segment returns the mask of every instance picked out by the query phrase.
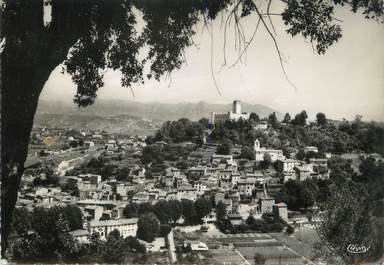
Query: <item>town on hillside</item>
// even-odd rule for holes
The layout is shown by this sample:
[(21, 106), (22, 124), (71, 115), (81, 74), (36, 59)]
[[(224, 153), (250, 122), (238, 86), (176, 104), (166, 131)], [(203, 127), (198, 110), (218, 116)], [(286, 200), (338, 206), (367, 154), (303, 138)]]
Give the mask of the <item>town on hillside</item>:
[[(165, 122), (150, 136), (129, 135), (85, 128), (33, 127), (28, 153), (9, 240), (8, 254), (14, 262), (56, 262), (58, 253), (63, 262), (80, 263), (171, 264), (298, 264), (326, 264), (324, 237), (335, 235), (334, 244), (340, 244), (337, 225), (335, 211), (347, 214), (359, 207), (363, 209), (367, 198), (379, 194), (383, 178), (384, 130), (381, 124), (363, 121), (360, 115), (354, 121), (328, 119), (323, 113), (318, 113), (316, 121), (309, 122), (305, 110), (291, 118), (288, 112), (281, 121), (274, 112), (266, 117), (259, 117), (257, 113), (242, 112), (241, 102), (235, 99), (232, 110), (225, 113), (211, 113), (210, 119), (203, 118), (198, 121), (183, 119)], [(354, 220), (368, 225), (376, 219), (374, 212), (369, 220)], [(372, 251), (379, 251), (373, 238), (368, 244)], [(343, 193), (341, 187), (351, 187), (347, 193)], [(373, 235), (378, 232), (364, 226)]]

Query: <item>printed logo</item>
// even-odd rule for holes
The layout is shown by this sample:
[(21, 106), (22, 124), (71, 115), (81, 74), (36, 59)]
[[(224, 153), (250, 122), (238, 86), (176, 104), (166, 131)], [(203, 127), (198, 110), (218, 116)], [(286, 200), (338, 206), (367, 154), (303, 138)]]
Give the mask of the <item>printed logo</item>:
[(349, 246), (348, 244), (347, 251), (350, 253), (355, 253), (353, 254), (359, 253), (363, 253), (367, 252), (370, 248), (370, 246), (367, 247), (363, 245), (351, 244)]

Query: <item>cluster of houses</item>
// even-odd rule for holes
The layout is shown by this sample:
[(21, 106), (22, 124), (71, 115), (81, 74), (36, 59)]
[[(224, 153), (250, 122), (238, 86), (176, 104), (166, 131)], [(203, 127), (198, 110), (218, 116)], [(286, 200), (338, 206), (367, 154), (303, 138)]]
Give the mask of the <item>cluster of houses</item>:
[[(281, 202), (277, 203), (267, 192), (271, 186), (280, 187), (285, 182), (292, 179), (302, 181), (311, 178), (318, 178), (325, 179), (329, 177), (329, 171), (327, 167), (327, 159), (311, 158), (307, 162), (284, 157), (282, 150), (269, 149), (261, 146), (259, 140), (254, 141), (254, 160), (241, 163), (239, 158), (232, 154), (227, 155), (205, 152), (192, 152), (186, 160), (188, 167), (182, 169), (172, 165), (167, 168), (164, 173), (146, 174), (147, 169), (136, 160), (131, 160), (130, 169), (125, 182), (112, 177), (104, 178), (97, 174), (79, 174), (75, 176), (60, 176), (61, 187), (72, 187), (78, 191), (75, 196), (63, 191), (60, 187), (25, 187), (20, 191), (18, 205), (32, 208), (38, 206), (49, 207), (56, 205), (75, 204), (79, 206), (83, 213), (84, 221), (83, 229), (70, 232), (80, 241), (86, 241), (89, 234), (96, 232), (103, 238), (116, 228), (123, 237), (136, 235), (138, 218), (127, 219), (123, 218), (123, 210), (129, 202), (154, 204), (160, 200), (189, 200), (194, 201), (201, 197), (213, 198), (216, 204), (221, 201), (226, 207), (227, 217), (234, 226), (240, 224), (251, 214), (257, 217), (265, 213), (275, 214), (283, 219), (288, 220), (287, 204)], [(146, 146), (145, 137), (131, 137), (123, 139), (112, 139), (106, 134), (94, 132), (80, 132), (80, 136), (76, 137), (67, 137), (66, 141), (78, 141), (79, 137), (83, 140), (86, 147), (93, 147), (104, 150), (111, 159), (127, 152), (140, 154), (142, 149)], [(235, 101), (232, 114), (236, 116), (247, 115), (241, 113), (240, 102)], [(268, 156), (274, 165), (266, 169), (261, 169), (260, 164)], [(212, 222), (216, 221), (215, 209), (203, 219), (207, 222)], [(318, 152), (317, 147), (305, 147), (304, 152)], [(157, 142), (153, 145), (166, 146), (167, 142)], [(219, 117), (214, 115), (215, 120)]]
[(33, 128), (29, 156), (38, 155), (38, 151), (40, 151), (45, 155), (50, 155), (59, 154), (70, 149), (63, 149), (64, 146), (75, 148), (79, 148), (83, 150), (90, 148), (97, 148), (106, 150), (108, 154), (113, 154), (121, 151), (145, 147), (146, 145), (145, 136), (132, 136), (127, 138), (117, 139), (110, 139), (110, 135), (106, 132), (98, 130), (70, 130), (66, 128), (48, 128), (43, 127), (39, 128)]
[[(183, 170), (173, 167), (167, 167), (165, 175), (155, 175), (147, 179), (145, 168), (137, 165), (129, 171), (129, 181), (118, 181), (114, 178), (102, 179), (101, 175), (91, 174), (80, 174), (76, 176), (63, 176), (68, 187), (77, 187), (78, 195), (74, 197), (57, 187), (47, 188), (43, 187), (29, 188), (20, 194), (19, 205), (35, 207), (39, 206), (50, 207), (51, 205), (73, 203), (77, 204), (83, 212), (84, 220), (84, 231), (74, 231), (73, 235), (80, 240), (85, 240), (86, 236), (96, 231), (104, 238), (111, 231), (117, 228), (123, 237), (135, 235), (137, 228), (137, 219), (123, 219), (123, 210), (128, 202), (143, 203), (149, 202), (153, 204), (160, 200), (190, 200), (194, 201), (200, 197), (215, 197), (215, 203), (222, 201), (226, 207), (227, 216), (234, 225), (240, 224), (249, 214), (256, 214), (273, 213), (286, 220), (288, 219), (287, 205), (283, 203), (275, 203), (274, 198), (268, 196), (265, 186), (279, 179), (283, 182), (293, 179), (303, 181), (308, 178), (328, 178), (327, 159), (310, 159), (310, 163), (286, 158), (280, 155), (280, 150), (261, 149), (257, 139), (255, 145), (255, 153), (260, 150), (271, 155), (276, 154), (276, 174), (256, 168), (259, 161), (255, 158), (253, 170), (248, 170), (244, 172), (232, 155), (226, 155), (212, 154), (209, 163), (205, 163)], [(208, 222), (216, 221), (216, 216), (214, 210), (204, 220)], [(241, 203), (244, 198), (252, 198), (245, 203)], [(108, 141), (106, 145), (111, 146), (116, 142)]]
[[(260, 143), (257, 139), (254, 146), (255, 160), (251, 162), (252, 166), (245, 169), (233, 155), (226, 155), (212, 154), (208, 163), (204, 163), (203, 158), (191, 155), (190, 159), (194, 160), (198, 164), (184, 170), (174, 167), (170, 167), (165, 170), (165, 174), (153, 175), (150, 178), (146, 177), (146, 169), (138, 165), (133, 166), (128, 174), (129, 181), (118, 181), (114, 178), (102, 179), (101, 175), (91, 174), (80, 174), (76, 176), (62, 176), (62, 180), (70, 187), (76, 187), (78, 193), (76, 197), (62, 191), (60, 187), (47, 188), (43, 187), (35, 187), (24, 190), (20, 195), (19, 205), (35, 207), (39, 206), (50, 207), (51, 205), (73, 203), (77, 204), (83, 212), (84, 220), (84, 231), (74, 231), (73, 235), (81, 240), (85, 239), (88, 234), (97, 231), (103, 239), (112, 229), (118, 229), (122, 236), (134, 236), (137, 229), (137, 219), (123, 219), (123, 210), (127, 203), (134, 202), (139, 204), (149, 202), (153, 204), (160, 200), (189, 200), (194, 201), (201, 197), (211, 198), (213, 195), (216, 205), (220, 200), (226, 205), (227, 216), (234, 225), (240, 224), (249, 214), (273, 213), (286, 220), (288, 219), (287, 205), (283, 203), (275, 203), (275, 199), (268, 196), (266, 186), (272, 184), (280, 184), (291, 179), (302, 181), (309, 178), (328, 178), (327, 159), (310, 159), (309, 163), (284, 157), (281, 150), (273, 150), (260, 147)], [(122, 142), (107, 140), (105, 150), (110, 151), (111, 148), (120, 148), (125, 145), (130, 145), (137, 147), (138, 143), (131, 140)], [(266, 153), (277, 166), (275, 170), (260, 170), (257, 165), (264, 159)], [(206, 222), (215, 221), (216, 216), (214, 211), (204, 218)], [(315, 148), (309, 146), (308, 151), (317, 152)]]

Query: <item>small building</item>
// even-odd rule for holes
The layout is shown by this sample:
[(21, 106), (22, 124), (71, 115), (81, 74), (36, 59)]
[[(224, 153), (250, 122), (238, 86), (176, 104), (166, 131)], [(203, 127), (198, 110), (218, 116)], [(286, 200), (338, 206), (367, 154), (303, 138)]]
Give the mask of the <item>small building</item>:
[(188, 177), (192, 179), (199, 179), (206, 174), (206, 168), (200, 167), (190, 167), (192, 168), (188, 169)]
[(280, 158), (283, 158), (283, 152), (282, 150), (266, 149), (265, 147), (261, 147), (260, 144), (259, 140), (256, 139), (254, 143), (254, 148), (256, 164), (264, 160), (264, 156), (267, 154), (270, 156), (271, 160), (271, 162), (275, 162), (276, 161)]
[(186, 240), (183, 245), (184, 247), (185, 248), (190, 247), (192, 253), (193, 252), (207, 252), (209, 249), (205, 242), (198, 241), (194, 241)]
[(315, 146), (306, 146), (305, 148), (304, 146), (304, 151), (305, 153), (312, 152), (318, 153), (319, 152), (317, 147)]
[(96, 185), (102, 181), (102, 179), (101, 175), (89, 174), (79, 174), (78, 177), (79, 178), (84, 182), (90, 182), (91, 185)]
[(92, 138), (97, 139), (102, 139), (102, 135), (98, 134), (94, 134), (93, 136), (92, 134)]
[(159, 147), (165, 147), (163, 146), (167, 145), (167, 142), (163, 141), (157, 141), (153, 144)]
[(240, 194), (247, 196), (251, 196), (252, 194), (252, 192), (255, 187), (255, 181), (254, 179), (242, 178), (238, 180), (237, 185), (238, 190)]
[(291, 159), (280, 158), (276, 160), (277, 166), (277, 170), (280, 172), (288, 171), (292, 171), (295, 166), (299, 166), (301, 164), (300, 161), (295, 160)]
[(284, 183), (290, 180), (295, 180), (296, 178), (296, 174), (294, 170), (290, 170), (292, 171), (284, 171), (282, 174), (282, 179), (283, 183)]
[(294, 169), (296, 173), (296, 179), (300, 181), (303, 181), (307, 179), (308, 178), (310, 178), (310, 170), (305, 167), (302, 167), (298, 166), (294, 168)]
[(89, 224), (88, 229), (90, 233), (99, 233), (101, 239), (105, 239), (107, 235), (111, 232), (115, 230), (118, 230), (121, 236), (124, 238), (131, 236), (136, 237), (138, 218), (131, 218), (129, 219), (108, 220), (102, 221), (91, 221)]
[(273, 213), (281, 218), (286, 221), (288, 220), (288, 216), (287, 205), (285, 203), (281, 202), (273, 205)]
[(241, 177), (240, 173), (233, 173), (231, 176), (231, 181), (233, 186), (237, 185), (238, 182)]
[(193, 184), (193, 188), (197, 191), (197, 193), (201, 195), (201, 194), (205, 194), (204, 193), (207, 188), (207, 185), (205, 181), (198, 181)]
[(233, 163), (233, 156), (231, 155), (225, 155), (213, 154), (211, 158), (211, 163), (215, 163), (218, 164), (223, 161), (226, 161), (228, 163)]
[(148, 193), (146, 192), (137, 192), (137, 193), (133, 195), (132, 200), (133, 202), (140, 203), (144, 203), (149, 201), (149, 197), (150, 198)]
[(83, 229), (78, 229), (80, 230), (75, 230), (68, 233), (75, 239), (78, 243), (87, 243), (89, 242), (89, 238), (90, 234), (87, 230)]
[(219, 201), (224, 201), (225, 199), (225, 194), (222, 192), (218, 192), (214, 194), (215, 205), (217, 205)]
[(230, 221), (232, 225), (240, 225), (242, 222), (242, 216), (238, 213), (231, 213), (227, 215), (227, 216)]
[(95, 145), (96, 144), (92, 141), (85, 141), (84, 144), (84, 146), (90, 148), (90, 147), (94, 147)]
[(230, 182), (233, 171), (230, 169), (223, 169), (218, 172), (218, 179), (223, 181)]
[(275, 203), (275, 199), (271, 197), (264, 197), (259, 199), (259, 207), (261, 214), (268, 213), (272, 213), (273, 211), (273, 206)]
[(104, 209), (100, 206), (89, 205), (84, 208), (84, 212), (88, 213), (88, 217), (89, 215), (92, 221), (93, 220), (97, 221), (102, 217)]
[(39, 188), (37, 188), (34, 193), (35, 196), (41, 196), (47, 194), (49, 191), (47, 188), (43, 187)]
[(263, 122), (260, 122), (253, 126), (253, 129), (256, 130), (266, 130), (268, 129), (268, 125), (266, 121), (261, 121)]

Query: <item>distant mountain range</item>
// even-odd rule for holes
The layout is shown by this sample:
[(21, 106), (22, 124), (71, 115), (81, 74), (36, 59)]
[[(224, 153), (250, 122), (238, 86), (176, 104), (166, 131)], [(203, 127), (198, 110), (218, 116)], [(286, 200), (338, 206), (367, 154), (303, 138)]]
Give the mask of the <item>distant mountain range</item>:
[[(191, 120), (198, 120), (203, 117), (209, 118), (212, 111), (219, 113), (223, 112), (227, 112), (232, 109), (232, 104), (212, 104), (204, 102), (194, 103), (179, 103), (175, 104), (159, 103), (141, 103), (132, 101), (114, 100), (99, 100), (93, 105), (86, 108), (79, 108), (73, 103), (69, 102), (41, 100), (34, 120), (34, 125), (52, 128), (76, 128), (96, 130), (104, 130), (113, 133), (123, 133), (133, 135), (149, 135), (154, 133), (161, 125), (164, 121), (171, 120), (177, 120), (181, 118), (187, 118)], [(253, 105), (242, 102), (242, 110), (246, 112), (256, 112), (259, 116), (264, 117), (275, 111), (262, 105)], [(283, 117), (281, 113), (276, 112), (278, 118)]]
[[(131, 101), (117, 100), (99, 100), (93, 105), (86, 108), (78, 108), (74, 103), (68, 102), (40, 100), (36, 117), (38, 119), (49, 114), (56, 114), (78, 116), (76, 115), (89, 116), (112, 117), (122, 115), (127, 115), (133, 118), (156, 120), (164, 121), (167, 120), (176, 120), (182, 118), (187, 118), (191, 120), (198, 120), (203, 117), (209, 118), (211, 112), (224, 113), (230, 111), (232, 108), (232, 104), (213, 104), (202, 101), (198, 103), (177, 103), (173, 104), (153, 102), (154, 103), (143, 103)], [(242, 103), (242, 112), (255, 112), (261, 117), (268, 116), (271, 112), (276, 112), (278, 118), (282, 118), (282, 114), (266, 106), (258, 104), (254, 104)]]

